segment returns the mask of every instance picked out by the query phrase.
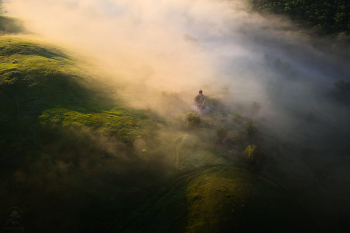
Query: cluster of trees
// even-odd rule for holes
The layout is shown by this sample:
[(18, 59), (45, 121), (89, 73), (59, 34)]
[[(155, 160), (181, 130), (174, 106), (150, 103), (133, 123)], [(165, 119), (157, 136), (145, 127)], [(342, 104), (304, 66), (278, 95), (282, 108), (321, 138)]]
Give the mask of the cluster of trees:
[(345, 32), (346, 34), (350, 34), (350, 2), (346, 0), (275, 0), (250, 0), (252, 5), (253, 9), (259, 12), (271, 12), (279, 14), (288, 14), (293, 20), (298, 20), (300, 24), (309, 28), (318, 33), (328, 34)]
[(248, 118), (246, 122), (245, 123), (246, 128), (247, 132), (247, 133), (249, 136), (253, 135), (256, 131), (256, 129), (254, 125), (253, 119), (252, 118)]
[(196, 113), (187, 113), (186, 115), (186, 119), (187, 123), (190, 128), (196, 128), (200, 125), (201, 121), (200, 116)]

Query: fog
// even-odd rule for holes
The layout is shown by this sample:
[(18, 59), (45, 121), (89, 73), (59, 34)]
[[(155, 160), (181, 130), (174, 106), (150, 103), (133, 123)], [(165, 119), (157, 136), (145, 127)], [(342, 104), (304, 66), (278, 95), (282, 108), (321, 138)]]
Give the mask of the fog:
[[(187, 109), (198, 91), (202, 89), (205, 95), (219, 95), (223, 87), (227, 87), (230, 93), (222, 98), (225, 103), (240, 110), (245, 117), (249, 117), (249, 109), (253, 100), (261, 103), (261, 111), (253, 117), (264, 138), (264, 150), (268, 155), (267, 161), (261, 173), (287, 189), (309, 213), (315, 219), (329, 219), (331, 226), (345, 226), (350, 220), (348, 212), (350, 205), (348, 198), (350, 194), (349, 184), (350, 180), (350, 139), (349, 104), (339, 101), (333, 89), (333, 82), (340, 79), (350, 82), (349, 75), (350, 67), (347, 61), (342, 59), (342, 55), (348, 48), (332, 50), (330, 38), (318, 38), (300, 31), (288, 19), (281, 16), (263, 16), (251, 11), (248, 2), (239, 0), (146, 0), (8, 0), (3, 4), (9, 16), (23, 19), (26, 28), (32, 33), (26, 37), (57, 43), (87, 62), (90, 67), (85, 67), (106, 81), (126, 86), (119, 94), (131, 105), (140, 108), (150, 108), (160, 112), (155, 101), (161, 91), (175, 91), (179, 93), (184, 103), (183, 109)], [(313, 41), (319, 41), (319, 46), (315, 47)]]

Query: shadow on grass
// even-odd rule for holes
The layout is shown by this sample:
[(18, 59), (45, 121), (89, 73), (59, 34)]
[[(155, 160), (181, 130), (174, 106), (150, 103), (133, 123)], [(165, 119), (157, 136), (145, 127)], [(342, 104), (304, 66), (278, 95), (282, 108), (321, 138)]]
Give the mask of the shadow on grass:
[(4, 16), (0, 16), (0, 28), (1, 34), (14, 34), (23, 33), (27, 33), (27, 31), (24, 27), (22, 22), (20, 20), (13, 18)]

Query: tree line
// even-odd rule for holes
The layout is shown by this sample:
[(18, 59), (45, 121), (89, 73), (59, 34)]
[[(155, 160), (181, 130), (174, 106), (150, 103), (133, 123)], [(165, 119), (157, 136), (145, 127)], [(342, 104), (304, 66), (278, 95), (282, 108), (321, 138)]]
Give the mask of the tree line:
[(264, 13), (270, 13), (270, 12), (289, 15), (292, 19), (298, 21), (299, 25), (309, 28), (313, 31), (320, 34), (329, 34), (342, 33), (350, 34), (350, 0), (276, 0), (250, 0), (253, 10)]

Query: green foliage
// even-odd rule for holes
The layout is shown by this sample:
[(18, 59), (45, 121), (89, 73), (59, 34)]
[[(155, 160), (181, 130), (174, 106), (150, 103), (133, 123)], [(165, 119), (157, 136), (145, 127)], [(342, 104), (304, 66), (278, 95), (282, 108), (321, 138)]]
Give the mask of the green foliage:
[(246, 161), (250, 162), (254, 161), (257, 158), (258, 154), (258, 150), (256, 145), (248, 145), (245, 151), (244, 152), (244, 159), (245, 157)]
[(247, 133), (249, 136), (253, 135), (256, 131), (256, 129), (254, 125), (253, 119), (252, 118), (248, 118), (245, 124), (246, 126)]
[(221, 139), (223, 139), (227, 136), (227, 132), (228, 133), (226, 129), (220, 127), (220, 129), (219, 127), (216, 131), (216, 135)]
[(249, 136), (253, 135), (255, 132), (255, 127), (252, 125), (247, 125), (246, 127), (247, 133)]
[(294, 20), (298, 21), (300, 25), (311, 29), (315, 32), (328, 34), (344, 32), (348, 35), (350, 32), (350, 19), (349, 14), (350, 10), (350, 6), (346, 0), (330, 1), (332, 0), (319, 0), (315, 1), (307, 0), (298, 1), (294, 0), (251, 0), (252, 7), (256, 11), (265, 13), (271, 12), (279, 14), (287, 14)]
[(186, 113), (186, 118), (187, 122), (189, 125), (189, 126), (193, 127), (197, 127), (199, 126), (201, 122), (200, 117), (198, 114), (194, 113), (188, 113), (187, 115)]
[(237, 112), (233, 114), (233, 119), (236, 123), (240, 123), (242, 121), (242, 117), (240, 113), (238, 112)]

